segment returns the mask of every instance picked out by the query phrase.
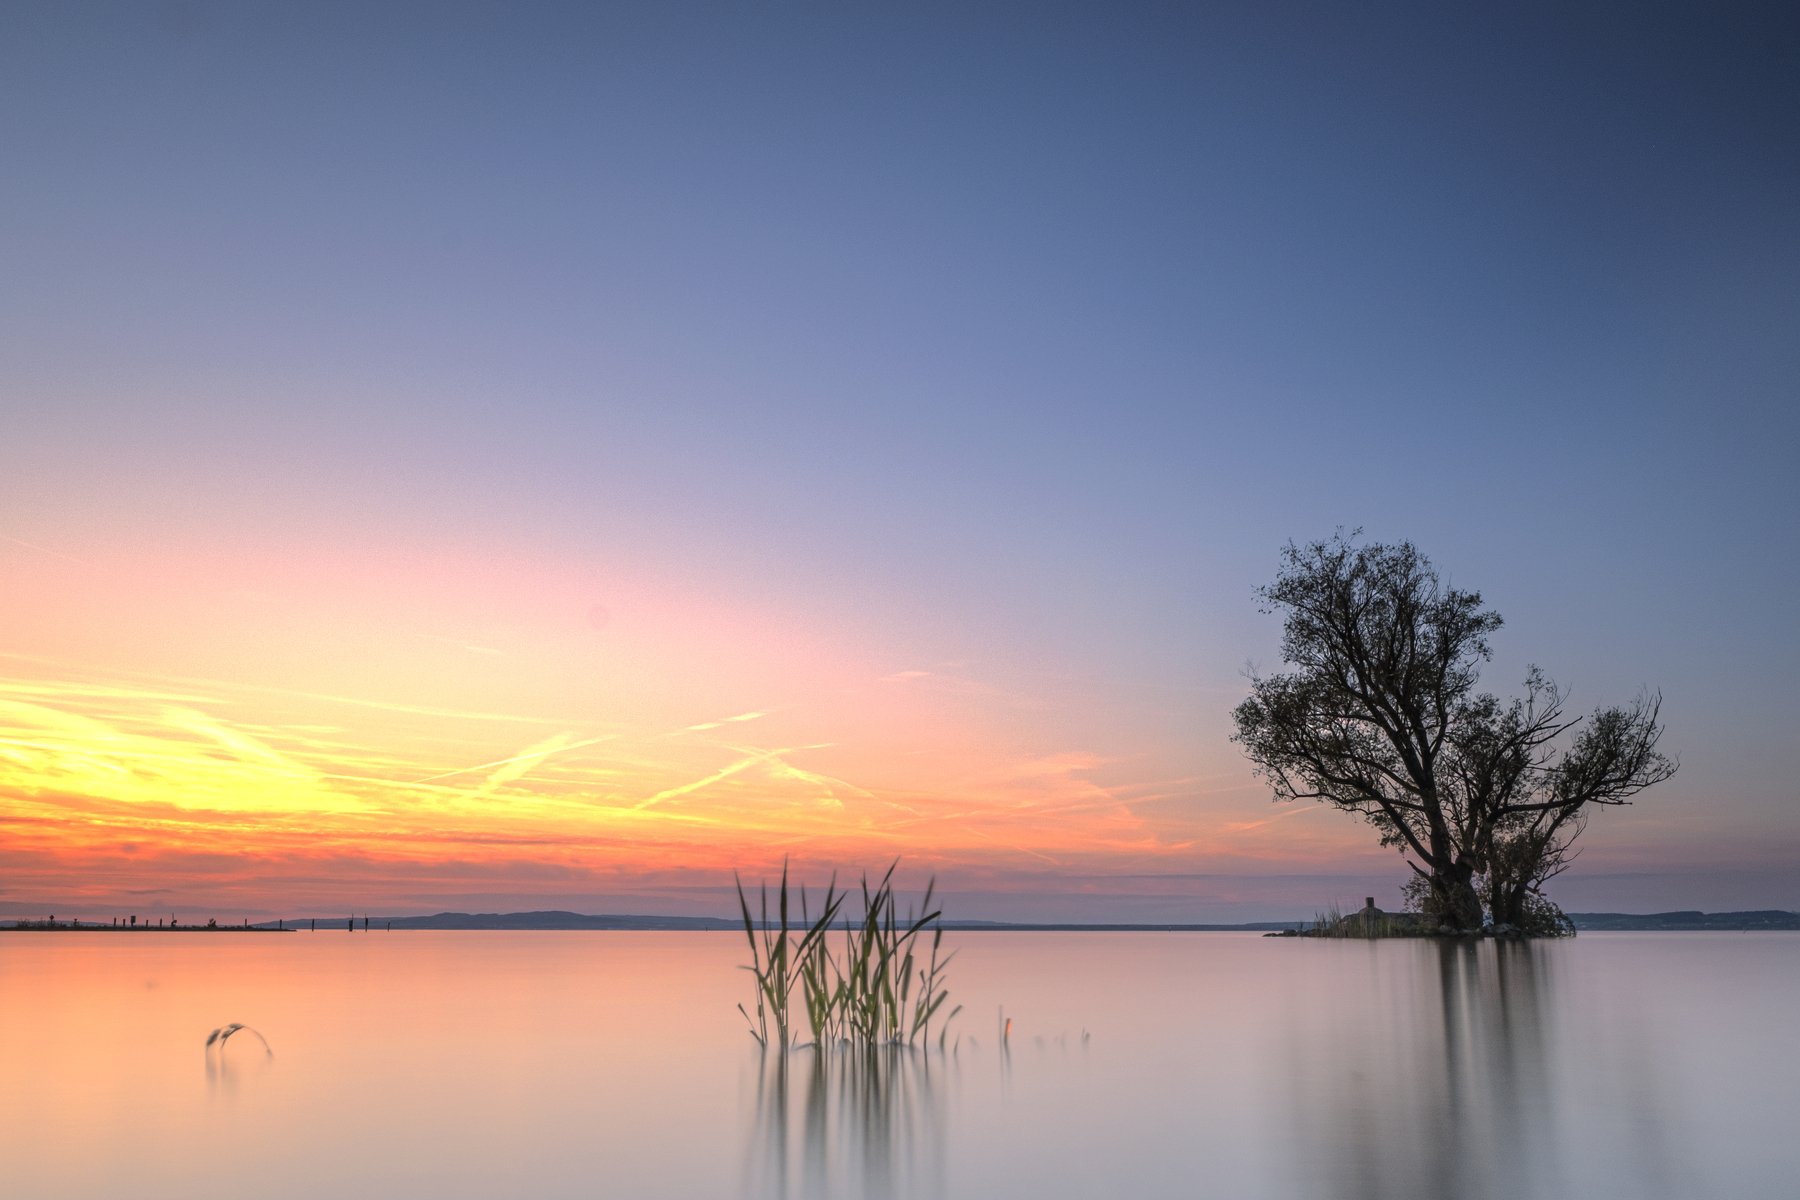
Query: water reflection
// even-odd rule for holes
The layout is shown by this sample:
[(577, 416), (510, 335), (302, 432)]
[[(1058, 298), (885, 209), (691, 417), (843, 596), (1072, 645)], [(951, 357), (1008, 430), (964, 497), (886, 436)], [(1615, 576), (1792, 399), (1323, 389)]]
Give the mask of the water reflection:
[[(760, 1057), (737, 1023), (739, 943), (723, 934), (419, 934), (389, 939), (0, 938), (0, 1127), (9, 1133), (1, 1196), (87, 1200), (139, 1197), (190, 1200), (442, 1200), (736, 1197), (917, 1197), (921, 1200), (1159, 1200), (1205, 1196), (1244, 1200), (1573, 1200), (1780, 1196), (1794, 1191), (1792, 1115), (1800, 1110), (1799, 941), (1791, 934), (1621, 934), (1534, 945), (1344, 944), (1217, 935), (993, 933), (972, 934), (957, 977), (958, 1002), (988, 1017), (950, 1053)], [(235, 1015), (267, 1033), (278, 1062), (240, 1031), (204, 1078), (192, 1069), (208, 1029)], [(1018, 1015), (1010, 1042), (993, 1014)]]
[[(215, 1030), (204, 1047), (205, 1075), (209, 1092), (216, 1097), (234, 1097), (247, 1079), (253, 1078), (268, 1070), (273, 1061), (273, 1054), (265, 1041), (251, 1047), (233, 1046), (228, 1051), (225, 1039), (220, 1037), (221, 1030)], [(235, 1028), (255, 1032), (242, 1025)]]
[[(1344, 996), (1359, 1023), (1316, 1022), (1292, 1039), (1299, 1139), (1308, 1148), (1309, 1192), (1355, 1200), (1454, 1196), (1474, 1199), (1560, 1196), (1568, 1185), (1573, 1158), (1591, 1158), (1591, 1148), (1580, 1145), (1592, 1116), (1565, 1086), (1572, 1065), (1611, 1094), (1633, 1120), (1610, 1123), (1609, 1133), (1623, 1129), (1630, 1144), (1612, 1161), (1636, 1166), (1606, 1181), (1600, 1194), (1651, 1198), (1676, 1194), (1664, 1151), (1670, 1122), (1657, 1103), (1661, 1091), (1648, 1080), (1650, 1046), (1621, 1058), (1593, 1045), (1560, 1043), (1556, 1018), (1571, 998), (1559, 996), (1554, 945), (1524, 942), (1429, 942), (1414, 949), (1428, 960), (1406, 976), (1412, 984), (1372, 1005)], [(1370, 958), (1370, 970), (1391, 972), (1393, 963)], [(1366, 980), (1376, 989), (1396, 977)]]
[(753, 1064), (757, 1089), (747, 1177), (755, 1182), (755, 1194), (773, 1198), (862, 1196), (879, 1197), (945, 1195), (943, 1087), (955, 1061), (926, 1050), (897, 1047), (866, 1049), (808, 1047), (786, 1054), (758, 1052)]

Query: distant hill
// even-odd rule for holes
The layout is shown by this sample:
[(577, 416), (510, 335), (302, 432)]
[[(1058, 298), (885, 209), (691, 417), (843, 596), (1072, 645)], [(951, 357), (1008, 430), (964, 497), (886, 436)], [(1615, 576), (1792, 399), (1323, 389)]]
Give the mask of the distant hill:
[[(557, 910), (507, 913), (478, 913), (446, 912), (425, 916), (394, 917), (370, 916), (369, 927), (372, 931), (390, 928), (394, 930), (722, 930), (741, 929), (741, 923), (723, 918), (643, 915), (589, 915)], [(317, 928), (342, 930), (347, 917), (317, 918)], [(309, 928), (311, 917), (285, 920), (287, 928), (304, 929)], [(354, 919), (357, 931), (363, 928), (361, 916)]]
[(1753, 910), (1736, 912), (1708, 913), (1697, 911), (1679, 911), (1654, 914), (1568, 913), (1578, 930), (1597, 931), (1711, 931), (1800, 930), (1800, 913), (1778, 910)]
[(397, 929), (590, 930), (729, 930), (741, 928), (741, 923), (722, 918), (642, 915), (588, 915), (558, 910), (494, 914), (441, 913), (431, 916), (391, 919), (391, 927)]
[(1299, 921), (1281, 921), (1232, 924), (1156, 923), (1018, 923), (945, 920), (942, 924), (945, 929), (964, 932), (983, 931), (1017, 932), (1021, 931), (1066, 932), (1275, 932), (1299, 927), (1311, 923)]
[[(729, 918), (614, 914), (590, 915), (558, 910), (508, 913), (479, 913), (445, 912), (427, 916), (393, 917), (370, 916), (370, 930), (487, 930), (742, 931), (741, 921)], [(1718, 913), (1683, 911), (1653, 914), (1569, 913), (1579, 931), (1707, 931), (1800, 930), (1800, 914), (1777, 909)], [(1232, 924), (1210, 923), (1032, 923), (945, 920), (944, 929), (962, 932), (1157, 932), (1272, 932), (1311, 926), (1311, 921), (1273, 921)], [(342, 930), (345, 917), (317, 918), (319, 930)], [(287, 919), (283, 923), (287, 929), (307, 929), (311, 918)], [(258, 927), (272, 928), (277, 923), (272, 921)], [(363, 929), (360, 916), (355, 927)]]
[[(497, 914), (448, 912), (425, 916), (397, 917), (369, 916), (369, 930), (537, 930), (742, 931), (741, 920), (726, 918), (615, 914), (591, 915), (556, 910)], [(1107, 924), (1027, 923), (946, 920), (942, 923), (945, 930), (968, 931), (1267, 931), (1291, 928), (1302, 922), (1263, 922), (1244, 924), (1175, 924), (1169, 923)], [(347, 917), (316, 918), (319, 930), (342, 930)], [(314, 918), (285, 919), (282, 923), (287, 929), (308, 929)], [(356, 931), (363, 929), (361, 916), (356, 918)], [(263, 922), (261, 927), (274, 927), (276, 922)]]

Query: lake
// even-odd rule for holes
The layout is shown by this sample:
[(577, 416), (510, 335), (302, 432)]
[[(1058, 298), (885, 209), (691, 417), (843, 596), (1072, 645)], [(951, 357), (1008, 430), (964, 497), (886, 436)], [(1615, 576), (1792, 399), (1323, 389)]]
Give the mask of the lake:
[[(0, 1127), (4, 1136), (7, 1198), (556, 1197), (1164, 1197), (1301, 1198), (1758, 1197), (1792, 1192), (1800, 1095), (1800, 934), (1590, 934), (1561, 943), (1326, 942), (1211, 933), (969, 933), (952, 935), (951, 1000), (964, 1004), (946, 1053), (762, 1057), (733, 1006), (750, 998), (742, 938), (714, 933), (343, 932), (289, 934), (11, 934), (0, 936)], [(208, 1052), (208, 1031), (242, 1021), (266, 1037), (272, 1056), (248, 1033)]]

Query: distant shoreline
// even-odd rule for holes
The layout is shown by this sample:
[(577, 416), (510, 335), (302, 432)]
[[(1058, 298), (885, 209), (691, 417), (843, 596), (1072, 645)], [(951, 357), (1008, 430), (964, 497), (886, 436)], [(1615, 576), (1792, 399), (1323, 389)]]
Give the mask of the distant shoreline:
[(230, 926), (197, 926), (189, 925), (169, 927), (145, 926), (122, 926), (91, 924), (29, 922), (0, 925), (0, 933), (84, 933), (147, 934), (216, 934), (291, 933), (297, 931), (291, 927), (280, 928), (274, 925)]
[[(554, 911), (496, 914), (442, 913), (424, 916), (356, 918), (354, 932), (453, 931), (516, 931), (743, 932), (743, 922), (727, 918), (582, 914)], [(1800, 931), (1800, 913), (1776, 909), (1713, 913), (1687, 910), (1651, 914), (1569, 913), (1579, 932), (1699, 932)], [(1013, 932), (1120, 933), (1155, 932), (1219, 932), (1266, 933), (1311, 927), (1312, 921), (1273, 921), (1238, 923), (1115, 922), (1111, 923), (948, 921), (941, 928), (952, 933)], [(287, 919), (244, 925), (129, 926), (112, 924), (28, 921), (0, 924), (0, 933), (253, 933), (345, 931), (347, 917)]]

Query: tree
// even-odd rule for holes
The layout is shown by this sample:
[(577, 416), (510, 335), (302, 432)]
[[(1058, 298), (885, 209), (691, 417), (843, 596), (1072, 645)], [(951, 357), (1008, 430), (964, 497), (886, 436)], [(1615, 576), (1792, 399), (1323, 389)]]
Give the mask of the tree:
[(1573, 843), (1586, 826), (1590, 807), (1626, 804), (1637, 793), (1674, 775), (1678, 764), (1656, 750), (1661, 734), (1659, 695), (1643, 694), (1631, 704), (1597, 709), (1585, 722), (1565, 716), (1565, 694), (1533, 667), (1526, 679), (1526, 696), (1501, 713), (1491, 696), (1468, 718), (1462, 739), (1477, 748), (1467, 754), (1472, 781), (1486, 780), (1474, 827), (1474, 848), (1485, 874), (1485, 897), (1494, 922), (1533, 932), (1557, 932), (1564, 922), (1559, 911), (1542, 897), (1541, 884), (1565, 870), (1577, 854)]
[(1677, 764), (1658, 753), (1660, 697), (1641, 697), (1634, 705), (1598, 710), (1584, 730), (1565, 716), (1564, 693), (1533, 667), (1524, 698), (1508, 704), (1474, 689), (1501, 616), (1483, 608), (1480, 594), (1443, 586), (1429, 561), (1409, 543), (1360, 545), (1341, 533), (1328, 541), (1286, 546), (1275, 582), (1259, 591), (1265, 611), (1284, 614), (1282, 654), (1289, 671), (1251, 678), (1251, 694), (1234, 712), (1237, 740), (1280, 800), (1314, 799), (1362, 816), (1379, 830), (1382, 842), (1411, 857), (1421, 909), (1455, 930), (1477, 929), (1486, 907), (1498, 922), (1542, 927), (1559, 923), (1543, 913), (1542, 883), (1567, 865), (1590, 806), (1618, 804), (1673, 773)]

